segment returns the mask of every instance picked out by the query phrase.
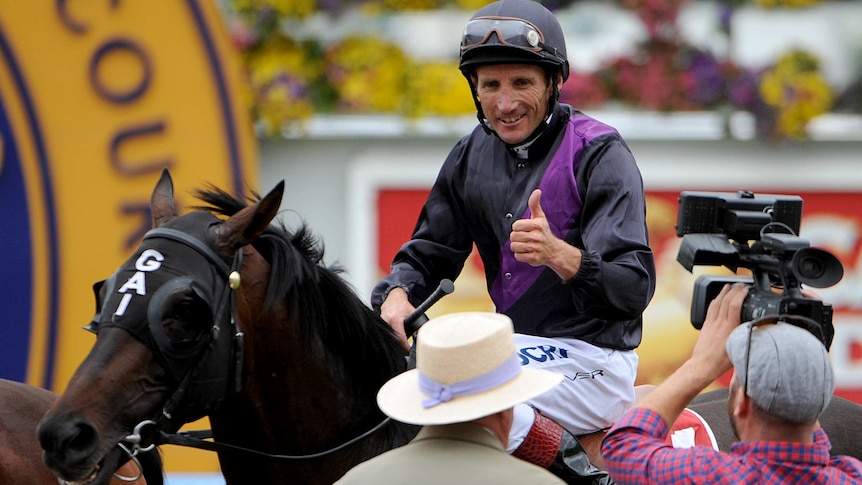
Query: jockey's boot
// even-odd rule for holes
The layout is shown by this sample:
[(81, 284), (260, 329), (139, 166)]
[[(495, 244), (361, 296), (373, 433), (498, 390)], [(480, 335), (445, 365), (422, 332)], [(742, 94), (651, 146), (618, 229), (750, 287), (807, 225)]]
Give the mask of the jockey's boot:
[(607, 472), (598, 468), (590, 462), (586, 451), (575, 436), (555, 421), (535, 411), (535, 422), (522, 443), (511, 455), (547, 469), (571, 485), (613, 485), (613, 481)]

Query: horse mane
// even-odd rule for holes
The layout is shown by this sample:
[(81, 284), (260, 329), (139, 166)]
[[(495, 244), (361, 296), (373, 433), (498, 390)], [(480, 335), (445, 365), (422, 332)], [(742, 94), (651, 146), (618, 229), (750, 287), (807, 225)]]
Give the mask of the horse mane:
[[(320, 355), (325, 355), (337, 379), (342, 379), (346, 386), (345, 392), (350, 392), (357, 401), (368, 400), (386, 380), (405, 369), (404, 353), (391, 328), (368, 306), (358, 297), (354, 289), (341, 276), (345, 269), (337, 264), (329, 266), (323, 262), (324, 246), (303, 222), (292, 232), (281, 222), (275, 222), (251, 244), (271, 265), (268, 290), (264, 304), (265, 312), (279, 299), (286, 299), (291, 324), (297, 325), (305, 348)], [(229, 217), (262, 197), (254, 191), (246, 202), (212, 185), (205, 188), (195, 191), (196, 197), (208, 205), (193, 208)]]

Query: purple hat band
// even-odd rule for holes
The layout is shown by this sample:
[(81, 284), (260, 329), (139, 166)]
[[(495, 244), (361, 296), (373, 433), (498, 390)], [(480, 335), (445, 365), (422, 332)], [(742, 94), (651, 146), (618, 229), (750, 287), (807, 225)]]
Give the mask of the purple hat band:
[(442, 403), (447, 402), (457, 396), (470, 395), (487, 391), (495, 388), (510, 381), (519, 375), (521, 371), (521, 362), (517, 355), (513, 354), (512, 357), (499, 366), (486, 373), (470, 379), (445, 386), (424, 375), (420, 370), (418, 374), (418, 384), (421, 391), (430, 396), (422, 402), (424, 408), (430, 408)]

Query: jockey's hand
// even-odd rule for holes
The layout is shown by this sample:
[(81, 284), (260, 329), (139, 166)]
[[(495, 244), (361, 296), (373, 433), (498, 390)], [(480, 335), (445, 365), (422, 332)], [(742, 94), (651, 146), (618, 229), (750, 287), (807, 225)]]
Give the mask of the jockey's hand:
[(389, 293), (380, 308), (381, 316), (393, 329), (405, 349), (409, 352), (410, 346), (404, 327), (404, 319), (412, 313), (416, 309), (409, 301), (406, 291), (402, 288), (394, 288)]
[(528, 202), (531, 214), (530, 218), (517, 220), (512, 226), (512, 231), (510, 235), (510, 246), (516, 260), (535, 266), (548, 266), (558, 274), (564, 282), (574, 277), (580, 267), (581, 257), (580, 250), (554, 235), (541, 205), (541, 190), (537, 189), (532, 192)]

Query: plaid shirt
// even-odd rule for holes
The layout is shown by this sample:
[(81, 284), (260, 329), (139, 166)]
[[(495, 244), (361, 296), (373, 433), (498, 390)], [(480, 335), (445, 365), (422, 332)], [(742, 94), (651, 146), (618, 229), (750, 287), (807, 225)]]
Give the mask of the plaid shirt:
[(755, 484), (862, 484), (862, 462), (852, 457), (842, 456), (830, 457), (831, 443), (822, 428), (815, 431), (813, 444), (761, 441), (734, 443), (729, 454), (704, 446), (676, 450), (664, 441), (669, 427), (656, 412), (642, 408), (635, 408), (626, 413), (606, 436), (602, 446), (602, 451), (608, 470), (618, 485), (637, 484), (725, 484), (732, 485)]

